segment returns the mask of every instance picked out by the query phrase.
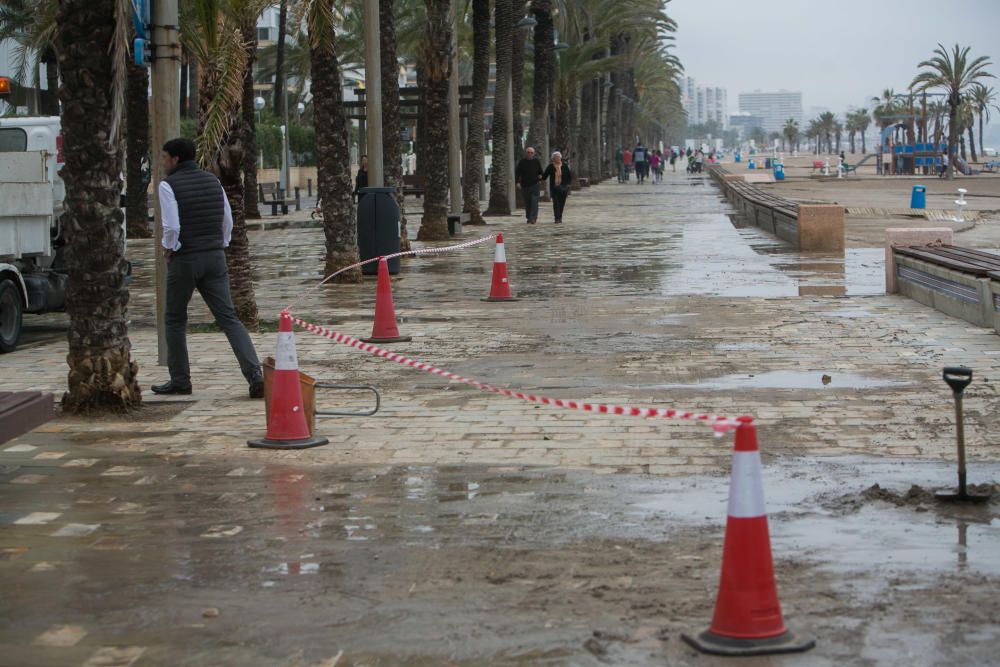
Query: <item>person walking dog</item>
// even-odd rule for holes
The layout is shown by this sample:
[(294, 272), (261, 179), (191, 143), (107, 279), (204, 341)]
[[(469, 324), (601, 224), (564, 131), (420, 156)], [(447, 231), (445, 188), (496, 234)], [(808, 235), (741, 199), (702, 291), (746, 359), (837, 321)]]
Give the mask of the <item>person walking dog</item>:
[(560, 224), (562, 220), (565, 203), (569, 193), (572, 180), (572, 173), (569, 167), (562, 159), (561, 153), (557, 151), (552, 154), (552, 160), (543, 173), (543, 178), (548, 178), (550, 194), (552, 199), (555, 223)]
[(169, 175), (157, 186), (163, 224), (162, 248), (167, 260), (167, 290), (165, 316), (168, 371), (170, 378), (168, 382), (150, 387), (155, 394), (191, 394), (192, 387), (186, 338), (187, 308), (194, 290), (200, 293), (226, 336), (248, 384), (250, 398), (264, 398), (264, 385), (258, 356), (247, 330), (237, 316), (231, 298), (227, 263), (224, 250), (230, 243), (233, 223), (231, 209), (225, 192), (216, 176), (199, 168), (195, 161), (195, 143), (189, 139), (177, 138), (165, 142), (161, 155), (164, 171)]

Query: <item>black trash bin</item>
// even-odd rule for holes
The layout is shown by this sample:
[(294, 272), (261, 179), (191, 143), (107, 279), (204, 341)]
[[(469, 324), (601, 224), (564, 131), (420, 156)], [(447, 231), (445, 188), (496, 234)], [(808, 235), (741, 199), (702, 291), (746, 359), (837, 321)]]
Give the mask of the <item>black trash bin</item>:
[[(396, 187), (367, 187), (360, 189), (357, 224), (359, 253), (361, 261), (400, 252), (400, 210), (395, 198)], [(398, 274), (400, 270), (400, 258), (396, 257), (387, 261), (390, 274)], [(378, 263), (373, 262), (362, 267), (363, 275), (377, 275)]]

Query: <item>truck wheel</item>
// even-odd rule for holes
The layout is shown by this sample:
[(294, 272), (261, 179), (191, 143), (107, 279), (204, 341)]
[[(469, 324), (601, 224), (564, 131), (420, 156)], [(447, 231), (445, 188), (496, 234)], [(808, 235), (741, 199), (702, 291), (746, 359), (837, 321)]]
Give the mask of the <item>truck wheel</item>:
[(23, 306), (20, 294), (14, 282), (8, 279), (2, 279), (0, 283), (0, 353), (12, 352), (16, 347), (22, 325), (22, 314)]

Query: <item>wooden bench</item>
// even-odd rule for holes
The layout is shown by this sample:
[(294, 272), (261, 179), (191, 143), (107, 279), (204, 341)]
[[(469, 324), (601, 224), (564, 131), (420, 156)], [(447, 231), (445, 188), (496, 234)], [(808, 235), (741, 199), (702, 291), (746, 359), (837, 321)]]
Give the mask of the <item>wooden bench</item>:
[(423, 176), (415, 174), (410, 174), (408, 175), (402, 175), (402, 181), (403, 185), (402, 190), (404, 195), (410, 195), (418, 197), (422, 197), (424, 193), (424, 180)]
[(898, 246), (892, 249), (896, 270), (896, 279), (899, 292), (944, 313), (980, 326), (1000, 329), (1000, 255), (951, 245), (934, 246)]
[(54, 418), (53, 395), (39, 392), (0, 392), (0, 444), (24, 434)]
[(278, 183), (263, 183), (258, 184), (260, 203), (271, 206), (271, 216), (277, 216), (278, 207), (280, 207), (282, 214), (287, 214), (289, 201), (285, 199)]

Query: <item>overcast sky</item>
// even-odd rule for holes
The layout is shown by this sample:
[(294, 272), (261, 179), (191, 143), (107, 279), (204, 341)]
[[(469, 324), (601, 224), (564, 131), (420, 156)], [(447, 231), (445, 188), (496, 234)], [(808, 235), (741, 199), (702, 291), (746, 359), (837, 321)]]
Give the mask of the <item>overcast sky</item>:
[[(826, 107), (840, 114), (850, 105), (862, 105), (889, 86), (902, 93), (918, 70), (917, 63), (931, 55), (938, 42), (971, 46), (973, 55), (986, 55), (994, 62), (989, 71), (1000, 78), (1000, 0), (670, 0), (666, 12), (678, 22), (675, 51), (688, 73), (701, 85), (727, 88), (730, 111), (737, 111), (739, 92), (785, 89), (802, 91), (804, 112), (809, 115), (812, 106)], [(1000, 92), (1000, 79), (986, 81)], [(993, 113), (993, 125), (997, 125), (1000, 114)]]

